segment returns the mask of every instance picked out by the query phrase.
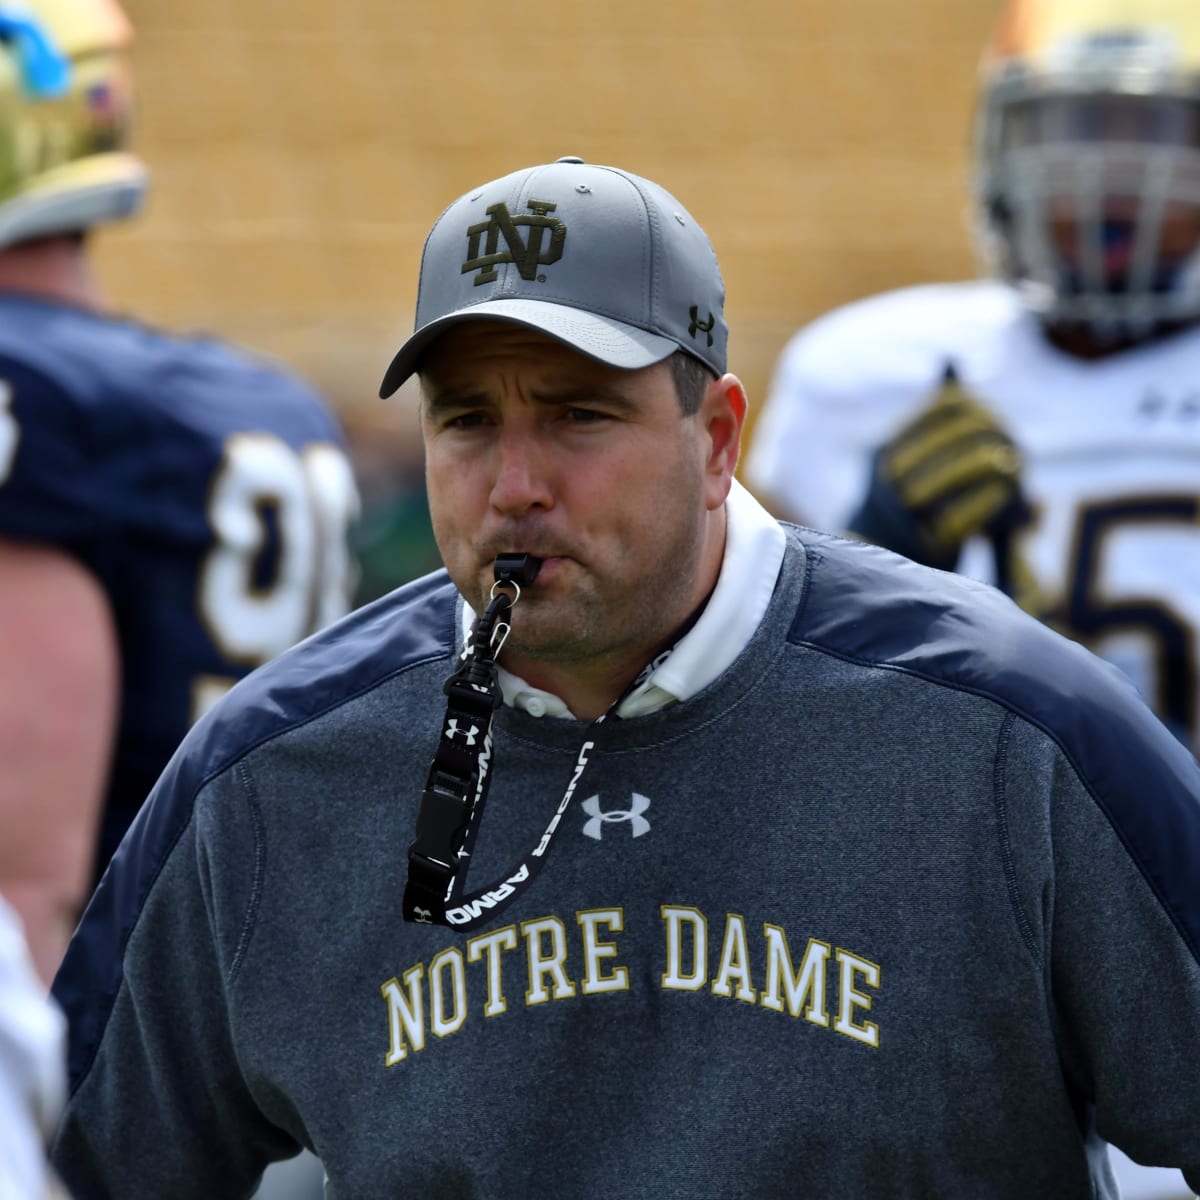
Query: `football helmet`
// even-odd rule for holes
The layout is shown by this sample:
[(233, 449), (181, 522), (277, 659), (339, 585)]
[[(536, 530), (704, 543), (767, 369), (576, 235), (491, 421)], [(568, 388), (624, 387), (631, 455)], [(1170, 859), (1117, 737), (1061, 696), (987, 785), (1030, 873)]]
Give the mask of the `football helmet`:
[(1011, 0), (982, 62), (973, 167), (975, 231), (986, 264), (992, 273), (1016, 285), (1031, 308), (1049, 325), (1082, 327), (1102, 341), (1136, 340), (1161, 328), (1200, 317), (1200, 2), (1196, 0)]
[(147, 184), (147, 169), (127, 150), (132, 103), (132, 79), (126, 51), (133, 35), (129, 21), (112, 0), (0, 0), (0, 247), (49, 235), (85, 230), (96, 224), (128, 218), (139, 209)]

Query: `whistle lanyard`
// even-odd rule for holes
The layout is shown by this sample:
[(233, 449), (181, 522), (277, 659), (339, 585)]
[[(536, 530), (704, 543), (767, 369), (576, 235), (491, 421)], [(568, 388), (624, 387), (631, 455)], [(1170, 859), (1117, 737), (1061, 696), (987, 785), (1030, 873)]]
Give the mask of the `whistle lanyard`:
[[(501, 579), (500, 565), (489, 606), (476, 623), (460, 664), (443, 686), (449, 700), (438, 747), (430, 766), (418, 813), (416, 836), (408, 851), (409, 872), (402, 903), (403, 918), (413, 923), (448, 925), (466, 932), (494, 918), (529, 888), (541, 867), (595, 747), (595, 731), (665, 659), (691, 622), (672, 641), (587, 728), (570, 779), (557, 808), (536, 845), (511, 869), (481, 889), (464, 895), (467, 871), (488, 794), (493, 757), (492, 720), (502, 701), (495, 660), (507, 635), (510, 610), (521, 594), (519, 584), (511, 578)], [(498, 588), (514, 587), (514, 599)]]

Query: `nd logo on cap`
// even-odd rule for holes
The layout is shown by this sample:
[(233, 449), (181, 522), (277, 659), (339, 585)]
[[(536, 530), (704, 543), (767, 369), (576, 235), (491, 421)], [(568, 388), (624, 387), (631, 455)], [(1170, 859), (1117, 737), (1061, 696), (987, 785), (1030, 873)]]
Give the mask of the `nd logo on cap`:
[[(467, 259), (462, 263), (461, 272), (479, 271), (474, 281), (476, 286), (496, 281), (496, 266), (507, 263), (515, 265), (524, 281), (545, 280), (537, 275), (537, 266), (556, 263), (562, 256), (567, 230), (563, 222), (548, 215), (558, 207), (554, 202), (531, 199), (526, 204), (533, 215), (511, 216), (506, 204), (502, 202), (491, 205), (485, 211), (489, 219), (469, 226), (467, 232), (469, 244)], [(527, 240), (522, 240), (520, 228), (528, 229)], [(499, 240), (503, 236), (506, 250), (498, 250)], [(484, 253), (480, 254), (480, 240), (485, 237)], [(543, 246), (544, 235), (550, 231), (549, 243)]]

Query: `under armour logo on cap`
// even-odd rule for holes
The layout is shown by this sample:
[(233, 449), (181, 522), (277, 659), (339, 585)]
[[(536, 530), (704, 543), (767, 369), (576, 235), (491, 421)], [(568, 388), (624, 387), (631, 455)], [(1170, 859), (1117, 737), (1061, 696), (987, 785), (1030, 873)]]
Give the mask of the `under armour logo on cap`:
[(716, 320), (710, 311), (707, 319), (702, 321), (699, 317), (698, 306), (692, 305), (689, 310), (690, 320), (688, 332), (694, 339), (699, 331), (707, 335), (707, 346), (711, 347), (713, 343), (713, 330)]

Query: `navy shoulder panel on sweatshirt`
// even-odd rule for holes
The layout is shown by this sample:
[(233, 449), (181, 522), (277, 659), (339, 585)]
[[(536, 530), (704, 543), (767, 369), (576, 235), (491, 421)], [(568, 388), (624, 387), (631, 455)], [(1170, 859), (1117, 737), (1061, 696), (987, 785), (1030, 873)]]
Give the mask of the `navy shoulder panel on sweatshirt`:
[(876, 546), (805, 529), (801, 535), (808, 551), (808, 582), (788, 639), (849, 661), (901, 671), (990, 698), (1039, 728), (1055, 741), (1103, 812), (1199, 962), (1200, 949), (1200, 764), (1145, 705), (1124, 673), (1026, 614), (998, 590), (962, 576), (933, 571)]
[(442, 570), (403, 587), (348, 615), (260, 668), (238, 684), (187, 736), (143, 807), (91, 899), (53, 984), (53, 994), (68, 1016), (70, 1035), (69, 1067), (72, 1092), (78, 1086), (93, 1059), (122, 980), (124, 950), (155, 879), (191, 819), (195, 800), (203, 785), (259, 745), (330, 710), (412, 666), (453, 655), (457, 593)]

